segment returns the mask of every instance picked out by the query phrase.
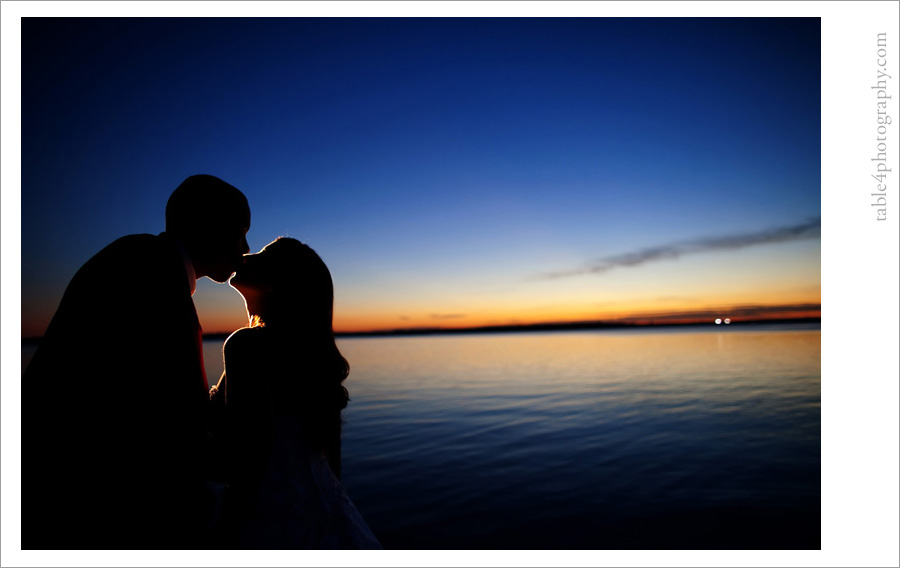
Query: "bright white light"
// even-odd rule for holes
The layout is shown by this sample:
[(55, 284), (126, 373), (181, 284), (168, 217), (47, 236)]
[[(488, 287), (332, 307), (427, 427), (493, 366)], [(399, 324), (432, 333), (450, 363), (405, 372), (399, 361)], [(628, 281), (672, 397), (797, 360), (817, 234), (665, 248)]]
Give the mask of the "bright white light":
[(720, 318), (716, 318), (715, 321), (715, 322), (717, 325), (722, 323), (722, 320)]
[(725, 318), (724, 321), (725, 324), (730, 324), (731, 322), (730, 318)]

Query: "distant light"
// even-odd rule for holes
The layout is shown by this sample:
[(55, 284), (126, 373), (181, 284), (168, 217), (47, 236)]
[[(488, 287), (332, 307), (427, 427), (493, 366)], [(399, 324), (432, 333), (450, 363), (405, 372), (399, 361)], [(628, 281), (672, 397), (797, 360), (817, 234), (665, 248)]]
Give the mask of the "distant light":
[(722, 320), (720, 318), (716, 318), (715, 320), (715, 324), (717, 324), (717, 325), (722, 323)]
[(731, 322), (730, 318), (725, 318), (724, 321), (725, 324), (730, 324)]

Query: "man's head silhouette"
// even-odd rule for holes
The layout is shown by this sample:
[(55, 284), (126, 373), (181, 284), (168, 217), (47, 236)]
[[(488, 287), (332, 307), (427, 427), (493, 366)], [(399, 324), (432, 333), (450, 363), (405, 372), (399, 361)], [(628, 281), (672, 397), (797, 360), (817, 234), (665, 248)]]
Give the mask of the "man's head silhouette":
[(217, 282), (226, 282), (242, 260), (242, 255), (250, 252), (246, 237), (250, 224), (250, 211), (247, 199), (238, 189), (220, 179), (210, 175), (195, 175), (185, 179), (171, 195), (166, 206), (166, 232), (176, 236), (185, 247), (193, 265), (197, 278), (206, 276)]

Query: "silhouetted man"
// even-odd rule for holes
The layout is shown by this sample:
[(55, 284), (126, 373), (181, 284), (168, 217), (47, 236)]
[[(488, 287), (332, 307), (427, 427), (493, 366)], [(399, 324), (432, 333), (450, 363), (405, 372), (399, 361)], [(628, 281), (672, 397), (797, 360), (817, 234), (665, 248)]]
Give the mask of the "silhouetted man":
[(251, 223), (247, 198), (237, 189), (214, 176), (200, 175), (188, 177), (172, 194), (166, 206), (166, 231), (158, 235), (132, 235), (116, 240), (88, 261), (74, 276), (23, 378), (22, 421), (22, 547), (28, 549), (178, 549), (202, 547), (214, 503), (205, 481), (210, 451), (206, 422), (208, 391), (202, 360), (201, 331), (191, 295), (200, 276), (225, 283), (249, 249), (245, 236)]

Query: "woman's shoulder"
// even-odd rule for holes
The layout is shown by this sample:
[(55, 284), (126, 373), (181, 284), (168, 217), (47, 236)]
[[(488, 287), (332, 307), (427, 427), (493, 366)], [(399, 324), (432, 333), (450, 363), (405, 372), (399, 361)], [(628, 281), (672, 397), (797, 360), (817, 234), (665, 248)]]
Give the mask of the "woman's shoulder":
[(258, 349), (264, 340), (264, 328), (258, 326), (256, 327), (249, 327), (241, 328), (232, 333), (226, 340), (224, 346), (224, 352), (226, 357), (231, 354)]

